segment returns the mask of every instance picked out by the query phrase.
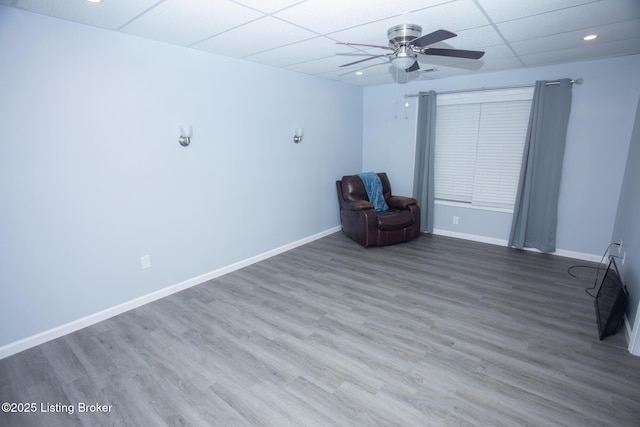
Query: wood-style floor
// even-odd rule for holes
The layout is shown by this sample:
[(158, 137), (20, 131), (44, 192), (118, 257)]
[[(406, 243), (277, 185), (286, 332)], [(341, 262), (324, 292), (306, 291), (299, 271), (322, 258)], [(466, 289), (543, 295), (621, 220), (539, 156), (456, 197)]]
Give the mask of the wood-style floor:
[[(580, 267), (571, 270), (579, 279), (567, 274), (567, 268), (584, 262), (440, 236), (423, 236), (408, 243), (378, 248), (362, 248), (340, 232), (0, 361), (0, 395), (3, 402), (36, 403), (36, 413), (0, 413), (1, 426), (143, 426), (180, 425), (209, 426), (640, 426), (640, 358), (628, 354), (623, 331), (601, 342), (598, 338), (593, 301), (583, 290), (592, 285), (596, 270)], [(83, 404), (108, 405), (105, 412), (80, 412)]]

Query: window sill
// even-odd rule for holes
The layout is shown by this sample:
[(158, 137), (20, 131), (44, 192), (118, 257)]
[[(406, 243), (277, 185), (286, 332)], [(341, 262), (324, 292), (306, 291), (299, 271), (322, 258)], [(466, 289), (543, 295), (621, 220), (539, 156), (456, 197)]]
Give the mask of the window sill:
[(513, 214), (513, 209), (501, 208), (496, 207), (476, 206), (472, 205), (469, 203), (460, 202), (445, 200), (435, 200), (434, 203), (436, 205), (440, 205), (458, 207), (469, 209), (481, 210), (488, 211), (499, 212)]

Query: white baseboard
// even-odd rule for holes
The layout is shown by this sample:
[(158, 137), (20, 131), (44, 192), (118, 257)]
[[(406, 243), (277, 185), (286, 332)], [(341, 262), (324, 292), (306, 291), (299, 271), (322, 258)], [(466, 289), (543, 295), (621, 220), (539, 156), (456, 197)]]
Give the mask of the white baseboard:
[(434, 229), (433, 234), (473, 241), (501, 246), (507, 246), (507, 240), (498, 239), (485, 236), (474, 235), (465, 233), (455, 232), (447, 230), (441, 229)]
[(332, 228), (246, 259), (184, 281), (120, 304), (90, 315), (9, 344), (0, 347), (0, 359), (4, 358), (52, 340), (123, 313), (151, 302), (213, 279), (240, 269), (324, 237), (341, 230), (340, 226)]
[[(508, 247), (508, 242), (507, 240), (469, 234), (440, 229), (434, 229), (434, 234), (457, 238)], [(555, 249), (557, 250), (550, 255), (560, 256), (598, 263), (602, 261), (602, 256), (560, 249)], [(533, 248), (524, 248), (524, 250), (535, 252), (541, 252), (537, 249)]]

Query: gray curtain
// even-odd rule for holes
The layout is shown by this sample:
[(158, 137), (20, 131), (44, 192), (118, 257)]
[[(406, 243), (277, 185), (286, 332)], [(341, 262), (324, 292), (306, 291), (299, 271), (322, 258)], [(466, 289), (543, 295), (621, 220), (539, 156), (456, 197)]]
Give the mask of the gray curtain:
[(543, 252), (554, 252), (556, 247), (557, 206), (568, 122), (571, 105), (571, 79), (561, 79), (553, 84), (543, 81), (536, 82), (531, 112), (525, 144), (519, 184), (515, 205), (509, 245), (518, 248), (530, 247), (539, 249)]
[(418, 98), (417, 134), (413, 186), (413, 197), (417, 199), (421, 212), (421, 231), (425, 231), (429, 233), (433, 233), (434, 188), (434, 159), (435, 137), (436, 109), (436, 94), (433, 90), (428, 92), (420, 92)]

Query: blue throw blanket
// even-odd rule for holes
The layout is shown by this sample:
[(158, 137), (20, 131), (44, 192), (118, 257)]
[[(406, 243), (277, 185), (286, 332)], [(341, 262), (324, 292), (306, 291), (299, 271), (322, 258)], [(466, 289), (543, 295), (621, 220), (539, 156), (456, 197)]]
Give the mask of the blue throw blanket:
[(369, 200), (374, 206), (375, 211), (385, 211), (389, 209), (382, 192), (382, 184), (377, 174), (373, 172), (368, 172), (366, 173), (356, 174), (360, 177), (364, 184)]

